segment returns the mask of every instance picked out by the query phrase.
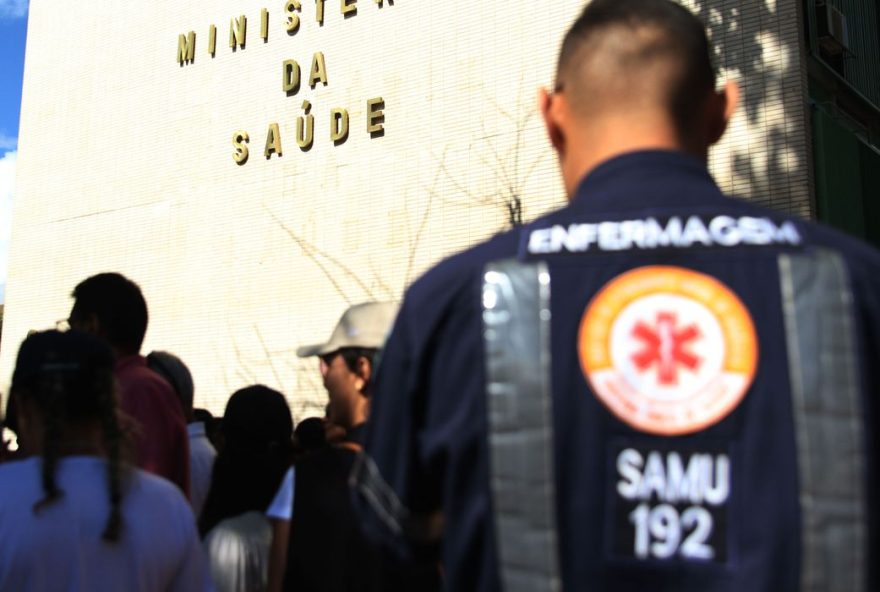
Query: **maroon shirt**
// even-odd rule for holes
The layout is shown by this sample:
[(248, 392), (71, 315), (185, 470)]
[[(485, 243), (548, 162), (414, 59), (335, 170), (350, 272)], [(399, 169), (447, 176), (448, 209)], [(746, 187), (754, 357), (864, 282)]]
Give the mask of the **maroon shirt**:
[(181, 403), (170, 385), (158, 374), (147, 367), (145, 358), (139, 354), (119, 358), (116, 367), (116, 376), (120, 392), (120, 409), (135, 422), (135, 462), (140, 468), (172, 481), (189, 497), (190, 493), (190, 484), (189, 450), (186, 423)]

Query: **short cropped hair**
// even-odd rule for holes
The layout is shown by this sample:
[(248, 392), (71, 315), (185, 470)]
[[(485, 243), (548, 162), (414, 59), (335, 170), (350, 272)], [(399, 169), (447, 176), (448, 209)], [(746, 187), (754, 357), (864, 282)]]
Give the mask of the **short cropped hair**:
[[(591, 85), (594, 81), (577, 79), (590, 75), (578, 71), (578, 67), (587, 60), (598, 59), (602, 75), (622, 78), (629, 76), (650, 78), (649, 74), (664, 69), (673, 73), (663, 79), (662, 84), (668, 88), (658, 89), (680, 131), (686, 131), (689, 117), (708, 93), (714, 89), (716, 76), (712, 61), (712, 51), (703, 23), (687, 9), (672, 0), (592, 0), (567, 33), (562, 45), (557, 70), (557, 86), (579, 87), (571, 101), (586, 100), (591, 93), (603, 90)], [(623, 42), (603, 45), (603, 41), (615, 33), (623, 33)]]
[(75, 300), (71, 318), (84, 318), (92, 314), (96, 316), (110, 343), (122, 353), (131, 354), (139, 352), (144, 339), (148, 322), (148, 314), (146, 302), (138, 285), (119, 273), (102, 273), (88, 278), (76, 286), (72, 295)]
[(356, 373), (358, 368), (358, 362), (360, 358), (366, 358), (372, 367), (374, 367), (377, 354), (379, 350), (375, 348), (347, 347), (339, 349), (339, 353), (343, 358), (345, 364), (352, 373)]

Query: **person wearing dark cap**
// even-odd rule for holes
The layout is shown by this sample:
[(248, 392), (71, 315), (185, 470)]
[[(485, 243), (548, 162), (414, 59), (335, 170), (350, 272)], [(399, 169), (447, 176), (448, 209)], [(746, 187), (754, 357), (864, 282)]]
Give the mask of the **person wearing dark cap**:
[(0, 589), (19, 592), (66, 590), (114, 591), (127, 590), (144, 592), (213, 590), (189, 504), (176, 486), (127, 464), (125, 436), (118, 422), (114, 374), (115, 356), (107, 343), (84, 333), (50, 331), (29, 336), (20, 347), (10, 390), (16, 398), (20, 442), (30, 457), (0, 465)]
[(826, 227), (725, 196), (707, 171), (708, 151), (722, 136), (737, 103), (737, 84), (718, 85), (705, 25), (682, 4), (669, 0), (592, 0), (563, 38), (553, 90), (540, 92), (539, 106), (570, 202), (562, 208), (438, 263), (408, 289), (376, 378), (364, 455), (358, 474), (358, 508), (371, 533), (394, 553), (407, 556), (432, 545), (442, 559), (447, 589), (472, 591), (645, 590), (704, 591), (880, 590), (880, 441), (876, 438), (880, 419), (880, 252)]
[(116, 376), (120, 390), (120, 409), (134, 421), (135, 460), (138, 466), (174, 482), (189, 497), (190, 480), (189, 452), (186, 422), (181, 404), (168, 382), (147, 366), (145, 358), (139, 354), (149, 321), (146, 302), (137, 284), (118, 273), (102, 273), (83, 280), (73, 291), (74, 303), (68, 321), (71, 328), (93, 334), (107, 341), (117, 355)]
[(189, 441), (190, 463), (190, 491), (192, 507), (196, 518), (200, 516), (210, 485), (212, 468), (217, 452), (207, 435), (205, 423), (194, 417), (194, 383), (189, 369), (179, 357), (168, 352), (154, 351), (146, 356), (147, 366), (167, 380), (174, 390), (182, 404), (187, 423), (187, 430)]

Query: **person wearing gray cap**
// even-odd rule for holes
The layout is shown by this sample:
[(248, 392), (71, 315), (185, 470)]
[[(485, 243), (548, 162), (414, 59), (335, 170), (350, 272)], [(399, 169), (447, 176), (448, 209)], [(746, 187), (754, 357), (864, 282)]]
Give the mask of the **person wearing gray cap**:
[(329, 421), (346, 430), (345, 441), (357, 444), (369, 411), (369, 400), (364, 392), (374, 370), (375, 355), (382, 346), (396, 316), (397, 304), (390, 302), (368, 302), (352, 306), (345, 311), (327, 342), (298, 348), (297, 355), (302, 358), (316, 356), (320, 359), (320, 371), (329, 399)]
[(389, 302), (368, 302), (350, 307), (344, 312), (327, 342), (301, 347), (296, 351), (299, 357), (318, 357), (320, 371), (329, 399), (329, 421), (346, 429), (343, 441), (306, 455), (296, 465), (286, 569), (270, 562), (270, 583), (277, 569), (284, 573), (283, 590), (334, 592), (366, 592), (396, 590), (431, 590), (437, 588), (407, 581), (398, 586), (399, 576), (390, 582), (388, 565), (383, 563), (364, 538), (351, 508), (348, 479), (361, 447), (362, 433), (369, 411), (368, 387), (375, 370), (375, 359), (396, 317), (397, 305)]

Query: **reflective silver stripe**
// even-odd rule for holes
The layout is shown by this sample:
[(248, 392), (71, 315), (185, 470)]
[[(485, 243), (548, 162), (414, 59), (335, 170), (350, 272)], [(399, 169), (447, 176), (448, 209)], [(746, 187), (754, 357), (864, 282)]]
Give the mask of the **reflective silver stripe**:
[(490, 457), (490, 481), (502, 586), (508, 592), (551, 592), (561, 590), (556, 530), (553, 438), (550, 381), (550, 279), (545, 263), (525, 264), (514, 261), (503, 261), (486, 266), (483, 288), (483, 320), (487, 375), (487, 398)]
[(385, 482), (374, 460), (361, 450), (358, 454), (349, 477), (349, 487), (353, 489), (363, 497), (382, 524), (392, 533), (397, 536), (401, 536), (404, 532), (403, 525), (409, 514), (408, 510), (401, 502), (391, 486)]
[(779, 262), (798, 457), (802, 535), (801, 590), (863, 592), (866, 586), (865, 461), (856, 347), (854, 339), (852, 302), (846, 269), (840, 256), (829, 250), (809, 254), (782, 255)]

